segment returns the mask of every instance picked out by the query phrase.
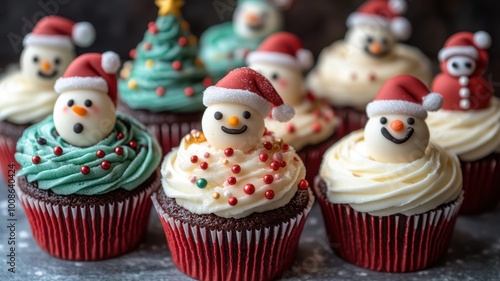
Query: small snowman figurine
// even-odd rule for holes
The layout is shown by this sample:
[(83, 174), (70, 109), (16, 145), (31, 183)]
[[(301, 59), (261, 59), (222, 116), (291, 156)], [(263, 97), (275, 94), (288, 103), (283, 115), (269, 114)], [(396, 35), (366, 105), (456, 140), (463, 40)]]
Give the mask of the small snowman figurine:
[(56, 130), (63, 140), (74, 146), (87, 147), (94, 145), (110, 134), (114, 128), (116, 120), (115, 109), (117, 97), (116, 73), (120, 65), (120, 61), (119, 57), (116, 53), (108, 51), (102, 54), (94, 53), (84, 54), (73, 61), (62, 77), (57, 80), (54, 87), (56, 92), (60, 94), (54, 106), (53, 117)]
[(367, 149), (372, 159), (379, 162), (390, 163), (409, 163), (420, 158), (425, 154), (429, 141), (429, 129), (425, 121), (427, 115), (427, 111), (436, 111), (441, 108), (443, 100), (441, 95), (436, 93), (430, 93), (427, 87), (417, 78), (407, 75), (400, 75), (389, 80), (382, 88), (373, 102), (369, 103), (366, 110), (369, 119), (365, 127), (364, 136)]
[(487, 68), (488, 60), (488, 54), (486, 50), (491, 44), (491, 39), (488, 33), (480, 31), (475, 33), (467, 32), (461, 32), (454, 35), (447, 40), (444, 47), (439, 53), (439, 59), (441, 63), (441, 71), (443, 72), (436, 76), (432, 86), (432, 90), (443, 94), (444, 102), (442, 109), (445, 110), (460, 111), (477, 110), (484, 109), (488, 107), (493, 96), (493, 88), (490, 83), (482, 77)]
[(265, 77), (254, 70), (249, 68), (240, 68), (231, 72), (214, 86), (209, 87), (204, 93), (203, 100), (204, 104), (207, 108), (202, 119), (202, 126), (205, 137), (210, 145), (216, 148), (224, 150), (228, 147), (246, 152), (252, 151), (260, 142), (265, 130), (264, 119), (270, 114), (277, 120), (281, 122), (285, 122), (291, 119), (294, 115), (294, 111), (292, 107), (284, 103), (272, 85)]

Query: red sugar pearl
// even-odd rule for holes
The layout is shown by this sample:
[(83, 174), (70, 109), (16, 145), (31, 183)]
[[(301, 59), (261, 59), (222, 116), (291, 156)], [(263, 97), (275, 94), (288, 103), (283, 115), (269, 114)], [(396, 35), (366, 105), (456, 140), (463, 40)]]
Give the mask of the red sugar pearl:
[(264, 146), (267, 150), (271, 150), (273, 146), (271, 142), (267, 141), (265, 142), (264, 142), (263, 146), (264, 144)]
[(254, 185), (249, 183), (250, 184), (246, 184), (243, 189), (244, 189), (244, 192), (249, 195), (253, 194), (255, 191), (255, 187)]
[(109, 169), (111, 165), (109, 161), (106, 160), (101, 163), (101, 168), (105, 170), (108, 170)]
[(304, 190), (308, 188), (309, 186), (309, 184), (307, 180), (303, 179), (299, 182), (298, 187), (299, 189)]
[(232, 185), (236, 184), (237, 180), (235, 177), (229, 177), (227, 180), (228, 184)]
[(53, 153), (58, 156), (62, 155), (63, 154), (63, 150), (60, 146), (56, 146), (53, 150)]
[(192, 155), (190, 159), (191, 163), (195, 164), (193, 163), (196, 163), (198, 161), (198, 157), (195, 155), (193, 155), (193, 157)]
[(152, 44), (148, 42), (144, 43), (143, 46), (144, 50), (151, 50), (152, 46)]
[(80, 169), (81, 173), (85, 175), (89, 174), (90, 170), (90, 169), (89, 167), (84, 165), (84, 167), (83, 165)]
[(313, 123), (312, 126), (312, 128), (314, 133), (319, 133), (321, 130), (322, 129), (320, 124), (316, 122), (317, 123)]
[(172, 69), (176, 70), (177, 71), (181, 70), (182, 68), (182, 63), (179, 61), (174, 61), (171, 65)]
[(156, 24), (154, 22), (150, 22), (148, 25), (148, 31), (152, 34), (157, 34), (158, 32), (158, 30)]
[(115, 149), (115, 153), (118, 155), (122, 155), (124, 151), (123, 148), (119, 146), (120, 147), (116, 147)]
[(118, 133), (117, 135), (117, 139), (120, 140), (124, 138), (124, 134), (122, 133)]
[(178, 40), (178, 45), (182, 47), (186, 46), (188, 42), (187, 38), (183, 37), (180, 37)]
[(103, 150), (99, 150), (96, 152), (96, 156), (99, 158), (103, 158), (105, 156), (105, 152)]
[(233, 165), (231, 169), (231, 171), (235, 174), (237, 174), (241, 172), (241, 168), (240, 166), (236, 164), (237, 165)]
[(280, 160), (280, 165), (282, 168), (286, 167), (287, 164), (286, 161), (282, 160), (281, 162)]
[(271, 184), (273, 182), (274, 178), (272, 175), (267, 174), (267, 176), (266, 174), (263, 178), (263, 181), (267, 184)]
[(285, 143), (285, 144), (282, 145), (283, 152), (284, 151), (288, 151), (289, 147), (289, 145)]
[(208, 167), (208, 163), (206, 162), (201, 162), (200, 164), (200, 168), (204, 170), (206, 170)]
[(35, 164), (39, 164), (41, 162), (41, 158), (38, 156), (33, 156), (32, 158), (32, 162)]
[(186, 87), (184, 90), (184, 94), (188, 97), (192, 97), (194, 94), (194, 89), (191, 87)]
[(280, 162), (276, 161), (272, 161), (270, 164), (270, 168), (275, 171), (276, 171), (281, 167)]
[(259, 156), (260, 161), (265, 162), (267, 161), (269, 156), (268, 155), (267, 153), (261, 153)]
[(157, 96), (164, 96), (165, 94), (165, 88), (163, 87), (157, 87), (155, 91)]
[(275, 195), (273, 190), (267, 190), (265, 193), (265, 197), (270, 200), (272, 200), (273, 199)]
[(137, 147), (137, 142), (133, 140), (129, 142), (129, 146), (134, 149)]
[(287, 126), (287, 130), (290, 134), (291, 133), (295, 132), (295, 126), (292, 124), (288, 124)]
[(237, 205), (238, 201), (236, 197), (230, 197), (228, 200), (228, 204), (232, 206), (233, 206)]
[(232, 148), (227, 148), (224, 150), (224, 154), (228, 157), (229, 157), (233, 155), (234, 151)]
[(202, 82), (202, 83), (204, 87), (208, 87), (214, 84), (213, 83), (213, 82), (211, 78), (207, 77), (205, 77)]
[(136, 51), (137, 53), (136, 49), (131, 49), (129, 52), (129, 56), (131, 59), (135, 59), (136, 55)]

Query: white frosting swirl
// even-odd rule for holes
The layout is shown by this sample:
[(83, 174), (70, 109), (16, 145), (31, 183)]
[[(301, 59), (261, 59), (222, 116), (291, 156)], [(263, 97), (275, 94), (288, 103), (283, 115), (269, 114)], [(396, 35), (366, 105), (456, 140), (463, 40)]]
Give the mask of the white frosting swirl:
[(457, 199), (461, 192), (462, 184), (462, 175), (458, 158), (437, 145), (430, 144), (423, 157), (410, 163), (380, 163), (369, 158), (364, 139), (364, 130), (359, 130), (352, 133), (330, 148), (325, 154), (320, 173), (321, 177), (326, 183), (328, 188), (327, 193), (329, 201), (338, 204), (348, 204), (357, 211), (364, 212), (377, 216), (387, 216), (400, 213), (408, 216), (423, 213), (436, 208), (440, 205)]
[(490, 106), (486, 109), (470, 111), (459, 111), (441, 110), (437, 112), (430, 112), (426, 121), (429, 127), (432, 140), (452, 152), (458, 155), (461, 160), (468, 161), (472, 161), (480, 159), (494, 152), (500, 152), (500, 100), (497, 98), (492, 98)]
[(331, 103), (337, 106), (351, 106), (359, 110), (364, 110), (366, 105), (373, 100), (379, 90), (388, 79), (399, 74), (409, 74), (421, 79), (425, 84), (430, 85), (431, 79), (431, 67), (429, 59), (416, 48), (402, 44), (396, 44), (391, 54), (383, 58), (373, 58), (365, 56), (355, 55), (349, 50), (349, 47), (344, 40), (340, 40), (327, 47), (322, 51), (318, 60), (318, 65), (309, 75), (307, 79), (307, 86), (319, 97), (323, 97), (329, 99)]
[(279, 138), (283, 139), (284, 142), (289, 144), (298, 150), (302, 149), (306, 145), (316, 144), (326, 139), (334, 134), (335, 128), (338, 124), (338, 120), (335, 116), (334, 112), (328, 104), (317, 102), (312, 103), (308, 100), (298, 106), (295, 106), (295, 115), (292, 120), (284, 124), (271, 118), (266, 118), (265, 121), (266, 128), (271, 131)]
[[(262, 142), (255, 150), (245, 153), (239, 150), (234, 150), (233, 155), (227, 156), (225, 150), (215, 149), (205, 141), (188, 144), (185, 137), (179, 146), (166, 155), (161, 167), (163, 190), (168, 197), (175, 198), (177, 204), (193, 213), (200, 214), (214, 214), (221, 217), (230, 218), (240, 218), (245, 217), (255, 212), (263, 212), (281, 207), (287, 204), (297, 192), (299, 183), (305, 176), (305, 167), (291, 146), (285, 152), (285, 149), (274, 148), (269, 150), (263, 146), (263, 142), (267, 141), (276, 143), (272, 137), (268, 135), (263, 137)], [(282, 159), (287, 165), (275, 171), (269, 167), (276, 152), (280, 152)], [(250, 195), (244, 192), (245, 184), (253, 184), (255, 191)], [(196, 179), (205, 179), (207, 183), (206, 187), (198, 188)], [(265, 175), (271, 175), (274, 179), (271, 184), (266, 184), (263, 179)], [(264, 162), (258, 158), (261, 153), (268, 153), (268, 159)], [(237, 198), (237, 204), (233, 206), (229, 204), (231, 196)], [(269, 200), (265, 195), (271, 189), (275, 196)], [(231, 170), (234, 165), (239, 165), (241, 171), (236, 173)], [(230, 177), (236, 177), (236, 183), (232, 185), (227, 182)], [(205, 170), (201, 168), (201, 162), (205, 162), (209, 165)], [(192, 163), (192, 156), (198, 157), (196, 163)]]
[(20, 72), (19, 72), (6, 76), (0, 83), (0, 120), (5, 120), (17, 124), (37, 123), (52, 113), (54, 104), (58, 96), (53, 89), (53, 87), (44, 87), (27, 81)]

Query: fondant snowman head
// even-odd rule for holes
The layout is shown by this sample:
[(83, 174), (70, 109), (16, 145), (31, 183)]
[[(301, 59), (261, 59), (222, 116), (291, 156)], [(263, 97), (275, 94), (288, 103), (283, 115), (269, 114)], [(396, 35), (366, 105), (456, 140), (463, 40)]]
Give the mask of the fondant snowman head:
[(360, 53), (374, 57), (383, 57), (391, 53), (393, 47), (398, 40), (405, 40), (410, 36), (411, 30), (411, 26), (408, 20), (401, 16), (406, 10), (406, 4), (405, 0), (391, 0), (387, 1), (373, 0), (368, 0), (347, 18), (347, 25), (349, 29), (346, 35), (346, 42), (350, 48), (348, 49), (356, 54)]
[(294, 0), (240, 0), (233, 16), (233, 23), (236, 34), (243, 38), (259, 40), (282, 28), (283, 21), (280, 9), (287, 9), (293, 4)]
[(443, 72), (455, 77), (461, 77), (480, 76), (485, 72), (488, 62), (488, 54), (486, 50), (491, 46), (491, 38), (489, 34), (483, 31), (480, 31), (475, 33), (467, 32), (460, 32), (455, 34), (446, 41), (443, 49), (441, 49), (438, 56), (441, 63), (441, 68)]
[(293, 108), (284, 103), (270, 82), (263, 76), (254, 70), (249, 68), (238, 68), (229, 73), (214, 86), (208, 87), (205, 91), (203, 97), (204, 104), (207, 108), (202, 119), (202, 126), (204, 134), (209, 144), (218, 149), (232, 148), (246, 152), (253, 150), (259, 143), (265, 131), (264, 120), (271, 112), (275, 119), (281, 122), (285, 122), (291, 119), (294, 114)]
[(306, 93), (302, 73), (313, 65), (313, 56), (309, 50), (303, 49), (301, 40), (296, 35), (285, 32), (279, 32), (268, 37), (259, 47), (256, 51), (250, 53), (247, 58), (248, 66), (262, 74), (269, 80), (278, 92), (285, 103), (296, 106), (302, 103)]
[(402, 75), (391, 78), (387, 81), (381, 89), (374, 101), (368, 104), (367, 108), (367, 112), (369, 119), (365, 127), (364, 133), (366, 146), (370, 157), (376, 161), (390, 163), (398, 163), (403, 162), (408, 163), (420, 158), (424, 155), (429, 142), (429, 130), (425, 121), (427, 115), (427, 111), (434, 111), (439, 110), (443, 103), (442, 96), (436, 93), (430, 93), (427, 87), (417, 78), (407, 75)]
[(102, 54), (92, 53), (85, 54), (77, 58), (72, 62), (63, 76), (56, 81), (55, 90), (60, 94), (54, 106), (53, 117), (56, 130), (63, 140), (75, 146), (86, 147), (96, 144), (110, 134), (114, 128), (116, 119), (115, 108), (117, 94), (116, 89), (117, 80), (116, 75), (120, 62), (118, 55), (112, 52), (106, 52)]
[(94, 41), (95, 33), (93, 26), (87, 22), (76, 23), (67, 19), (56, 16), (48, 16), (41, 19), (34, 28), (32, 32), (25, 36), (23, 43), (25, 48), (22, 52), (20, 62), (21, 72), (24, 77), (31, 82), (45, 86), (52, 87), (54, 83), (64, 72), (75, 56), (74, 49), (74, 44), (84, 47), (89, 46)]

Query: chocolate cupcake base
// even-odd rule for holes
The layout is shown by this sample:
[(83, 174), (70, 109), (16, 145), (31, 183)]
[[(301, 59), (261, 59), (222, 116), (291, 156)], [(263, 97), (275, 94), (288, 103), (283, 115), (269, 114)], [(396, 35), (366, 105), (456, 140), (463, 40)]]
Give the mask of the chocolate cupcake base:
[[(5, 121), (0, 121), (0, 170), (2, 174), (4, 181), (8, 183), (9, 176), (9, 170), (14, 170), (10, 174), (15, 174), (19, 171), (20, 167), (16, 161), (14, 156), (16, 151), (16, 145), (18, 140), (22, 135), (23, 131), (30, 125), (18, 125)], [(9, 167), (13, 163), (14, 168)]]

